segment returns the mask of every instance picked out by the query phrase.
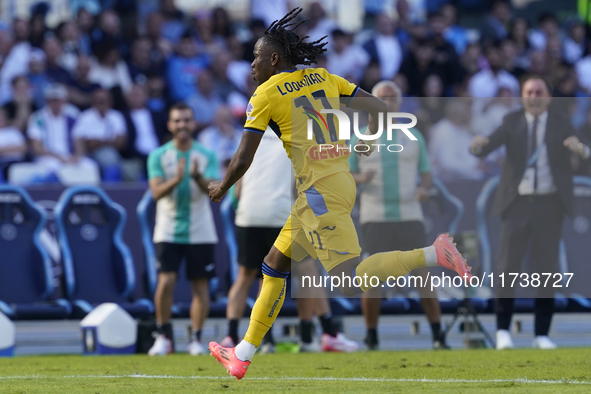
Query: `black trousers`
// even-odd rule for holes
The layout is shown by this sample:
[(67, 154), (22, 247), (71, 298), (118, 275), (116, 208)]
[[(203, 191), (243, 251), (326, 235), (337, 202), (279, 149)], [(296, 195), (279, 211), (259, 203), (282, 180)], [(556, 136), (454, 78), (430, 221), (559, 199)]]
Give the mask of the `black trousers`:
[[(559, 247), (565, 210), (564, 206), (557, 194), (537, 196), (519, 196), (502, 215), (499, 251), (499, 273), (504, 272), (507, 278), (509, 273), (522, 273), (521, 268), (528, 246), (531, 242), (534, 265), (533, 273), (553, 273), (558, 272)], [(536, 290), (535, 308), (535, 335), (547, 335), (550, 328), (554, 307), (554, 289), (548, 285), (548, 287), (539, 286)], [(513, 312), (514, 304), (514, 288), (509, 287), (505, 280), (506, 287), (497, 289), (496, 309), (497, 321), (497, 328), (508, 330)]]

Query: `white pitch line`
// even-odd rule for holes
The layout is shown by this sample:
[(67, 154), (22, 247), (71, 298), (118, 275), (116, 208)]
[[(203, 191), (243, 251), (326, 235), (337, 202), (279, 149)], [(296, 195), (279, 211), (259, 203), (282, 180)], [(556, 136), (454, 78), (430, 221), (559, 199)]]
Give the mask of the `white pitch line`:
[[(290, 381), (327, 381), (350, 382), (398, 382), (421, 383), (508, 383), (506, 382), (529, 384), (570, 384), (591, 385), (591, 381), (582, 381), (566, 379), (560, 380), (543, 380), (523, 378), (511, 379), (430, 379), (424, 378), (420, 379), (402, 378), (365, 378), (361, 377), (351, 378), (323, 377), (250, 377), (246, 380), (269, 381), (277, 380)], [(115, 379), (128, 378), (151, 379), (208, 380), (220, 380), (235, 379), (230, 377), (210, 376), (186, 376), (132, 374), (130, 375), (67, 375), (63, 376), (41, 375), (5, 376), (0, 376), (0, 380), (37, 379), (89, 379), (100, 378)]]

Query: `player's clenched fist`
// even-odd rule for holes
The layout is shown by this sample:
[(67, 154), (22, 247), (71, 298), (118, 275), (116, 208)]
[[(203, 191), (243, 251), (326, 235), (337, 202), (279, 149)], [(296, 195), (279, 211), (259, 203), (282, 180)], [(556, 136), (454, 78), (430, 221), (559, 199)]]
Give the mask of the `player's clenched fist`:
[[(374, 145), (372, 144), (368, 144), (363, 140), (359, 139), (357, 142), (354, 149), (358, 156), (370, 156), (371, 154), (375, 149)], [(369, 148), (362, 147), (360, 146), (366, 146)], [(359, 148), (356, 147), (359, 146)]]
[(479, 154), (485, 146), (489, 144), (489, 139), (486, 137), (482, 135), (476, 135), (473, 139), (470, 145), (470, 151), (474, 154)]
[(585, 144), (581, 143), (577, 136), (571, 136), (566, 139), (565, 139), (563, 143), (565, 147), (566, 147), (574, 153), (580, 155), (578, 156), (584, 157), (585, 155)]
[(214, 202), (220, 202), (223, 197), (226, 193), (226, 191), (222, 190), (221, 186), (222, 182), (220, 181), (215, 181), (210, 183), (209, 183), (208, 187), (210, 199)]

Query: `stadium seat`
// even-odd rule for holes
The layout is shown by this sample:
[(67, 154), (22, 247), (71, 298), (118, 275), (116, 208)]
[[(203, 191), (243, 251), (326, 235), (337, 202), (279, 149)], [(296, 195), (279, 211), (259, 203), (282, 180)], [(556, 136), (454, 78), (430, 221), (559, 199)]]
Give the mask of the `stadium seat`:
[(142, 243), (144, 254), (144, 260), (146, 268), (145, 286), (148, 294), (153, 299), (156, 288), (157, 280), (157, 265), (154, 245), (152, 241), (155, 213), (155, 205), (152, 198), (151, 191), (147, 190), (138, 204), (136, 210), (137, 218), (139, 223)]
[(591, 297), (591, 291), (587, 282), (587, 278), (591, 277), (591, 265), (587, 263), (591, 254), (591, 242), (589, 242), (591, 234), (591, 177), (575, 176), (573, 180), (574, 182), (574, 212), (572, 216), (567, 216), (564, 221), (563, 228), (563, 241), (561, 245), (561, 271), (573, 273), (568, 288), (560, 290), (570, 297), (579, 298), (583, 297), (587, 299)]
[[(433, 189), (430, 199), (422, 204), (428, 243), (433, 242), (437, 236), (442, 233), (447, 232), (453, 235), (458, 235), (458, 227), (464, 212), (464, 206), (461, 200), (449, 192), (445, 185), (435, 177), (433, 180)], [(453, 298), (441, 298), (440, 302), (442, 313), (454, 313), (461, 302)], [(487, 309), (488, 300), (483, 298), (472, 298), (472, 304), (477, 312), (483, 312)], [(411, 299), (411, 306), (408, 313), (421, 313), (420, 299)], [(431, 272), (436, 275), (444, 271), (441, 267), (431, 268)]]
[(227, 197), (220, 203), (220, 215), (222, 219), (223, 229), (225, 236), (226, 245), (229, 252), (229, 257), (230, 279), (232, 283), (235, 281), (238, 275), (238, 248), (236, 240), (234, 220), (234, 208), (232, 202), (232, 198)]
[[(153, 299), (156, 288), (158, 277), (155, 250), (153, 240), (153, 232), (155, 224), (155, 217), (156, 205), (153, 200), (151, 191), (148, 189), (139, 203), (136, 210), (140, 228), (146, 268), (146, 285), (150, 298)], [(186, 278), (184, 267), (179, 270), (179, 275), (174, 294), (174, 302), (172, 310), (175, 317), (188, 317), (190, 313), (190, 304), (192, 299), (192, 295), (189, 282)], [(226, 311), (226, 303), (224, 299), (216, 300), (211, 299), (209, 317), (225, 317)], [(216, 294), (220, 280), (216, 277), (210, 280), (210, 296)]]
[(28, 320), (33, 319), (65, 319), (72, 313), (72, 305), (64, 299), (53, 299), (56, 288), (52, 274), (52, 263), (47, 253), (40, 244), (40, 233), (45, 228), (46, 218), (45, 211), (35, 203), (24, 189), (11, 185), (0, 185), (0, 251), (0, 311), (12, 319)]
[(494, 198), (494, 193), (501, 177), (496, 176), (487, 181), (483, 187), (477, 199), (476, 204), (477, 227), (480, 256), (480, 267), (482, 272), (493, 272), (493, 262), (498, 256), (498, 250), (500, 226), (500, 221), (498, 217), (495, 217), (490, 214)]
[(154, 310), (152, 302), (146, 299), (139, 299), (133, 303), (133, 293), (135, 289), (136, 277), (131, 253), (122, 238), (126, 217), (126, 213), (122, 207), (116, 203), (101, 189), (95, 186), (76, 186), (67, 189), (62, 193), (54, 211), (59, 243), (63, 260), (65, 291), (67, 298), (74, 304), (74, 317), (79, 318), (87, 314), (96, 306), (105, 302), (113, 302), (118, 304), (134, 317), (144, 317), (152, 314)]
[(464, 206), (460, 199), (450, 193), (442, 182), (434, 178), (433, 181), (433, 188), (429, 200), (422, 204), (423, 213), (425, 218), (425, 224), (427, 236), (427, 242), (430, 243), (434, 241), (436, 236), (444, 232), (448, 232), (453, 235), (457, 233), (458, 226), (464, 211)]

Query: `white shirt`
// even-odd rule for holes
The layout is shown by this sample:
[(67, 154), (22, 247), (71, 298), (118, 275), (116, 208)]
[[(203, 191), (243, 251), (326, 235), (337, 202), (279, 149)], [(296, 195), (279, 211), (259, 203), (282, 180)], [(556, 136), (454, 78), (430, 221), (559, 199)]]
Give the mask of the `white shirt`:
[(474, 114), (471, 121), (471, 126), (473, 130), (477, 130), (478, 134), (488, 137), (502, 124), (504, 118), (508, 113), (518, 109), (520, 103), (519, 98), (515, 97), (516, 98), (497, 98), (497, 100), (506, 100), (505, 104), (498, 102), (489, 104), (483, 112)]
[(545, 33), (540, 29), (534, 29), (529, 35), (529, 42), (531, 46), (532, 46), (534, 50), (545, 50), (546, 48), (547, 42), (547, 38)]
[[(500, 100), (512, 100), (512, 105), (505, 105), (508, 103), (493, 103), (487, 107), (485, 111), (479, 114), (474, 114), (471, 121), (471, 129), (477, 131), (478, 134), (488, 137), (501, 125), (505, 116), (510, 112), (519, 108), (519, 98), (515, 97), (516, 98), (503, 98)], [(504, 145), (488, 154), (483, 160), (494, 163), (499, 163), (506, 155), (506, 149)]]
[[(12, 126), (8, 126), (0, 129), (0, 149), (17, 147), (24, 146), (26, 143), (25, 139), (21, 131), (16, 128)], [(17, 160), (22, 160), (24, 157), (24, 153), (6, 153), (0, 156), (0, 161)]]
[(102, 117), (96, 109), (91, 108), (81, 113), (74, 127), (73, 134), (74, 138), (94, 139), (104, 141), (112, 141), (120, 136), (126, 135), (126, 127), (123, 115), (118, 111), (112, 109), (108, 110), (105, 117)]
[(589, 55), (576, 62), (575, 67), (578, 79), (580, 86), (584, 88), (587, 92), (591, 92), (591, 56)]
[(402, 62), (402, 50), (400, 44), (395, 36), (386, 36), (379, 34), (374, 37), (380, 63), (381, 75), (382, 79), (392, 79), (397, 73)]
[(240, 60), (240, 61), (233, 60), (228, 64), (227, 75), (230, 80), (242, 91), (247, 91), (247, 78), (252, 78), (251, 72), (252, 70), (249, 62)]
[(26, 75), (29, 71), (29, 65), (31, 46), (27, 41), (14, 45), (6, 57), (0, 71), (0, 104), (4, 104), (12, 99), (12, 89), (11, 87), (12, 79), (19, 75)]
[[(505, 70), (500, 70), (496, 75), (489, 69), (478, 71), (470, 80), (468, 89), (471, 97), (496, 97), (499, 88), (504, 87), (509, 88), (512, 92), (514, 96), (519, 96), (520, 88), (518, 80), (511, 74)], [(475, 100), (479, 102), (483, 100)]]
[[(541, 146), (540, 153), (535, 164), (536, 170), (536, 188), (533, 194), (548, 194), (556, 191), (556, 189), (551, 171), (545, 140), (548, 113), (547, 111), (538, 116), (538, 121), (536, 133), (536, 141), (537, 145), (535, 149), (531, 150), (532, 152), (528, 149), (527, 161), (536, 149)], [(533, 130), (534, 120), (534, 116), (527, 111), (525, 114), (528, 126), (528, 148), (531, 140), (531, 134)]]
[(460, 126), (456, 125), (444, 117), (432, 127), (430, 133), (429, 153), (430, 155), (433, 173), (440, 179), (444, 181), (463, 180), (479, 180), (483, 179), (484, 175), (483, 171), (479, 168), (480, 159), (471, 154), (469, 148), (474, 135), (464, 126)]
[(159, 142), (154, 127), (151, 114), (147, 108), (131, 110), (130, 115), (136, 131), (135, 148), (138, 152), (148, 155), (153, 150), (159, 146)]
[(293, 180), (291, 161), (286, 154), (281, 141), (271, 129), (267, 128), (255, 155), (252, 164), (242, 179), (241, 191), (235, 218), (235, 225), (242, 227), (269, 227), (278, 228), (283, 227), (291, 211), (292, 201), (291, 195)]
[(210, 126), (205, 129), (199, 134), (198, 141), (205, 147), (215, 152), (216, 156), (223, 166), (225, 161), (230, 160), (241, 141), (243, 131), (237, 128), (234, 128), (233, 133), (229, 135), (222, 132), (215, 126)]
[[(306, 42), (312, 42), (317, 40), (325, 36), (330, 36), (332, 32), (337, 26), (335, 21), (325, 17), (320, 20), (315, 27), (307, 31), (306, 33), (309, 37)], [(329, 48), (331, 40), (327, 40), (328, 42), (327, 48), (328, 46)]]
[(46, 151), (65, 157), (71, 156), (74, 150), (73, 141), (69, 141), (67, 120), (66, 115), (75, 118), (79, 112), (75, 107), (66, 104), (58, 116), (54, 116), (53, 112), (48, 107), (44, 107), (31, 115), (28, 122), (27, 131), (27, 136), (31, 139), (40, 141)]
[(571, 37), (566, 37), (563, 43), (563, 57), (566, 62), (573, 64), (581, 59), (585, 49), (585, 45), (575, 42)]
[(123, 60), (118, 62), (114, 68), (105, 67), (97, 62), (92, 63), (88, 76), (88, 80), (93, 83), (96, 83), (105, 89), (110, 89), (119, 85), (123, 91), (126, 92), (131, 88), (132, 82), (127, 65)]
[(275, 20), (279, 20), (283, 18), (289, 11), (288, 6), (288, 0), (251, 0), (251, 19), (260, 19), (264, 20), (267, 26), (271, 25)]
[(351, 45), (344, 49), (342, 53), (331, 52), (327, 57), (327, 69), (330, 73), (338, 75), (344, 78), (352, 77), (359, 81), (361, 80), (364, 71), (370, 60), (369, 56), (363, 48), (357, 45)]

